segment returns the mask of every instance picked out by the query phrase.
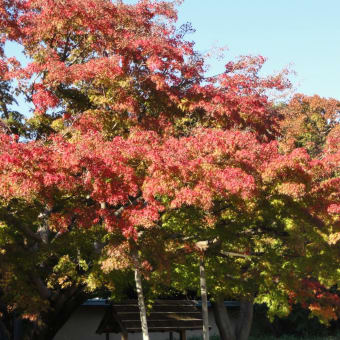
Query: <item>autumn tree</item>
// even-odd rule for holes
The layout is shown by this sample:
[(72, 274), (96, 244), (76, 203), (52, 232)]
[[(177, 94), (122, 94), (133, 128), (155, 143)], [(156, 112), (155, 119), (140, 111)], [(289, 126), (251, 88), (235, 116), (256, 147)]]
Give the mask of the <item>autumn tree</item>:
[[(101, 285), (100, 273), (134, 268), (140, 290), (141, 274), (149, 275), (153, 261), (156, 269), (160, 262), (149, 257), (148, 246), (158, 239), (165, 261), (171, 255), (176, 257), (177, 247), (188, 250), (188, 258), (197, 259), (204, 248), (208, 283), (216, 300), (227, 293), (251, 301), (255, 294), (270, 304), (280, 304), (288, 295), (301, 289), (301, 272), (305, 270), (326, 285), (337, 281), (336, 272), (328, 276), (329, 269), (316, 273), (308, 266), (318, 254), (320, 266), (338, 264), (327, 260), (337, 246), (339, 193), (337, 134), (327, 141), (327, 157), (321, 160), (312, 159), (303, 149), (281, 154), (275, 141), (280, 132), (279, 111), (268, 98), (268, 91), (285, 89), (289, 84), (283, 74), (261, 78), (260, 71), (265, 59), (261, 57), (242, 57), (226, 64), (224, 73), (211, 77), (205, 76), (205, 60), (184, 37), (191, 29), (190, 24), (176, 30), (176, 2), (141, 0), (135, 5), (126, 5), (122, 1), (96, 0), (2, 0), (0, 4), (0, 23), (2, 42), (13, 41), (21, 45), (29, 62), (25, 67), (16, 59), (1, 55), (2, 103), (2, 132), (0, 142), (1, 257), (0, 274), (2, 285), (0, 299), (3, 316), (1, 326), (11, 337), (7, 321), (12, 316), (28, 319), (25, 338), (51, 340), (61, 323), (55, 321), (63, 312), (64, 322), (69, 312), (83, 301), (86, 292)], [(7, 117), (16, 93), (21, 93), (34, 108), (31, 115), (24, 111)], [(18, 288), (23, 281), (29, 286), (32, 303), (25, 304)], [(200, 247), (201, 242), (216, 246), (218, 256), (209, 256), (209, 248)], [(231, 270), (234, 284), (226, 284), (222, 276)], [(75, 292), (72, 308), (68, 309), (68, 294)], [(215, 286), (209, 281), (209, 271), (216, 274)], [(22, 267), (16, 257), (25, 259)], [(277, 295), (281, 287), (285, 296)]]
[(279, 110), (283, 118), (280, 123), (282, 136), (280, 140), (282, 150), (292, 150), (297, 147), (304, 147), (308, 151), (310, 155), (322, 157), (328, 134), (335, 134), (337, 129), (339, 129), (340, 117), (340, 102), (332, 98), (323, 98), (317, 95), (311, 96), (306, 96), (302, 94), (297, 94), (286, 104), (282, 104)]
[[(10, 59), (2, 54), (2, 104), (1, 175), (2, 271), (3, 292), (1, 296), (3, 315), (2, 332), (11, 338), (12, 327), (11, 315), (29, 319), (25, 338), (51, 339), (73, 309), (84, 301), (86, 288), (93, 286), (92, 268), (96, 266), (100, 250), (103, 246), (99, 225), (105, 225), (107, 232), (117, 228), (128, 238), (135, 235), (130, 215), (138, 206), (141, 180), (126, 154), (131, 146), (115, 136), (128, 136), (132, 126), (148, 127), (161, 132), (177, 117), (184, 116), (178, 106), (185, 90), (198, 81), (201, 66), (199, 57), (192, 52), (192, 44), (181, 40), (186, 28), (177, 33), (169, 24), (154, 19), (158, 16), (171, 20), (176, 16), (171, 3), (155, 3), (143, 1), (134, 7), (107, 1), (32, 1), (3, 1), (1, 5), (1, 22), (2, 42), (9, 40), (20, 43), (31, 62), (23, 68), (15, 58)], [(11, 80), (18, 82), (14, 92), (22, 93), (35, 108), (32, 116), (26, 120), (24, 131), (14, 130), (11, 125), (9, 112), (13, 97), (7, 96)], [(92, 246), (88, 254), (75, 240), (82, 242), (83, 236)], [(28, 284), (27, 296), (20, 295), (19, 285)], [(19, 266), (16, 261), (19, 254), (29, 262)], [(21, 123), (22, 116), (16, 115), (13, 119), (16, 124)], [(12, 284), (18, 270), (21, 279)], [(105, 156), (105, 143), (111, 140), (115, 145), (108, 143)]]

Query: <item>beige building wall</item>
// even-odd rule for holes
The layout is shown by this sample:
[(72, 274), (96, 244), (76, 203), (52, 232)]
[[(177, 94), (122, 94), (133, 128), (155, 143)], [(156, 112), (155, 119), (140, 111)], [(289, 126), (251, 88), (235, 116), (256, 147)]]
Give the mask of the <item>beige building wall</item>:
[[(95, 333), (105, 313), (105, 308), (101, 306), (81, 306), (71, 317), (64, 326), (57, 334), (54, 340), (106, 340), (106, 334), (99, 335)], [(169, 333), (165, 332), (163, 333), (150, 333), (150, 340), (169, 340)], [(211, 334), (218, 334), (218, 332), (214, 319), (212, 311), (209, 309), (209, 320), (211, 328)], [(135, 334), (129, 333), (129, 340), (142, 340), (142, 333), (137, 333)], [(187, 331), (187, 338), (199, 336), (201, 335), (201, 331)], [(110, 340), (120, 340), (120, 334), (110, 334)], [(180, 336), (176, 333), (174, 333), (174, 339), (178, 340)]]

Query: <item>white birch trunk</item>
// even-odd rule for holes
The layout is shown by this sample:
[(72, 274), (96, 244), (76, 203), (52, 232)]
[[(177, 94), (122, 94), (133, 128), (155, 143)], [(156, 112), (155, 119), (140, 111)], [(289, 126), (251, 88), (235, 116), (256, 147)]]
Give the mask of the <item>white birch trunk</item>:
[(138, 268), (136, 268), (135, 271), (135, 277), (136, 287), (138, 298), (138, 307), (139, 305), (141, 324), (142, 328), (143, 340), (149, 340), (149, 335), (147, 321), (147, 315), (146, 310), (143, 293), (141, 276), (140, 272)]
[(144, 298), (142, 286), (142, 279), (140, 271), (138, 267), (139, 263), (139, 259), (137, 250), (132, 248), (132, 250), (131, 248), (133, 258), (136, 265), (135, 270), (135, 280), (138, 299), (138, 304), (140, 313), (140, 317), (142, 329), (143, 340), (149, 340), (149, 335), (147, 321), (147, 316)]
[(204, 261), (203, 256), (200, 261), (200, 287), (201, 291), (202, 307), (203, 328), (203, 340), (209, 340), (209, 328), (208, 309), (207, 292), (206, 279), (204, 263)]

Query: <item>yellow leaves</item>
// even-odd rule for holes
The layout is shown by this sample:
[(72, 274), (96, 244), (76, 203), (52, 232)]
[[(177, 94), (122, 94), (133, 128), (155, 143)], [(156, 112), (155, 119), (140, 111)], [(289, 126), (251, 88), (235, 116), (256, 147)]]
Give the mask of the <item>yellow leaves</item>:
[(178, 241), (170, 240), (169, 241), (165, 243), (164, 247), (164, 251), (167, 253), (171, 253), (176, 251), (177, 250), (181, 247), (181, 245)]
[[(5, 224), (1, 224), (0, 222), (0, 247), (3, 245), (5, 245), (11, 242), (11, 239), (9, 231), (10, 231), (8, 226)], [(5, 254), (5, 250), (0, 248), (0, 254)]]
[(129, 251), (129, 246), (128, 242), (124, 242), (119, 245), (111, 245), (106, 247), (106, 252), (107, 258), (102, 261), (101, 266), (102, 270), (106, 273), (108, 273), (114, 270), (122, 270), (126, 269), (130, 266)]
[[(84, 281), (86, 285), (88, 291), (92, 292), (98, 288), (103, 286), (102, 277), (102, 272), (98, 273), (99, 272), (91, 272)], [(108, 286), (107, 288), (109, 288)]]
[(276, 208), (283, 208), (285, 206), (285, 202), (283, 200), (279, 199), (272, 199), (270, 202), (271, 205)]
[(235, 221), (236, 222), (238, 218), (238, 214), (232, 209), (228, 209), (228, 208), (226, 209), (222, 212), (221, 217), (226, 220), (233, 221)]
[(60, 118), (55, 120), (54, 120), (51, 125), (52, 128), (57, 132), (58, 132), (64, 129), (65, 125), (64, 127), (64, 122), (62, 118)]
[(55, 21), (54, 24), (56, 29), (60, 31), (64, 28), (65, 25), (63, 20), (58, 20), (60, 21)]
[(187, 98), (183, 98), (182, 100), (181, 98), (179, 105), (178, 103), (178, 108), (182, 110), (183, 111), (188, 111), (190, 107), (190, 102)]
[(296, 221), (292, 218), (286, 217), (288, 218), (284, 218), (283, 221), (285, 225), (285, 229), (289, 231), (291, 231), (297, 228)]
[(63, 277), (59, 277), (57, 280), (58, 283), (61, 288), (64, 289), (68, 287), (72, 286), (73, 282), (69, 280), (68, 276), (61, 276)]
[(282, 317), (287, 316), (290, 312), (290, 308), (291, 308), (286, 295), (283, 285), (278, 284), (276, 289), (272, 289), (269, 293), (259, 294), (258, 295), (255, 300), (258, 303), (265, 303), (268, 308), (268, 316), (271, 321), (275, 320), (274, 319), (275, 315)]
[(132, 85), (133, 81), (131, 77), (127, 77), (127, 76), (123, 78), (120, 78), (117, 82), (117, 87), (120, 88), (130, 88)]
[(133, 87), (133, 79), (129, 76), (110, 78), (111, 74), (106, 74), (103, 70), (103, 74), (96, 74), (97, 78), (93, 81), (95, 85), (101, 88), (101, 90), (96, 90), (89, 96), (91, 101), (98, 105), (107, 103), (108, 104), (114, 104), (117, 99), (122, 99), (121, 96), (123, 95), (127, 95)]
[(263, 246), (269, 246), (273, 248), (273, 247), (282, 245), (281, 241), (279, 239), (275, 239), (274, 237), (267, 236), (269, 237), (263, 236), (258, 240), (255, 240), (255, 245), (260, 248), (256, 248), (257, 252), (258, 250), (259, 252), (264, 250)]
[(87, 41), (90, 45), (91, 44), (96, 41), (97, 37), (92, 34), (88, 34), (87, 37)]
[(90, 268), (89, 267), (86, 261), (82, 259), (78, 259), (78, 264), (81, 269), (85, 271), (86, 271)]
[(45, 129), (52, 123), (52, 118), (46, 115), (34, 115), (33, 117), (27, 120), (27, 122), (28, 126), (32, 129), (40, 129), (38, 128)]
[(291, 196), (294, 198), (298, 198), (303, 196), (306, 192), (306, 188), (305, 184), (301, 183), (287, 182), (286, 183), (282, 183), (277, 186), (277, 189), (278, 193), (279, 193)]
[[(77, 270), (77, 264), (71, 260), (70, 255), (65, 255), (60, 258), (58, 262), (53, 268), (53, 272), (50, 277), (47, 283), (48, 287), (52, 289), (58, 286), (64, 289), (73, 285), (75, 281), (79, 278)], [(84, 260), (79, 260), (81, 265), (85, 268)]]
[(331, 245), (333, 245), (337, 244), (340, 239), (340, 232), (336, 232), (338, 233), (333, 233), (329, 235), (328, 239), (328, 243)]

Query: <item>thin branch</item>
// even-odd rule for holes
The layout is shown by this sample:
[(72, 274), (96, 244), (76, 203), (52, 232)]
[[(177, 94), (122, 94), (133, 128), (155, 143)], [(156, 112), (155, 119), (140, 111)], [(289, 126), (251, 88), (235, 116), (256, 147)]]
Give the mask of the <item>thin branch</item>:
[(136, 198), (127, 205), (124, 205), (115, 211), (114, 214), (116, 217), (120, 216), (123, 211), (127, 208), (135, 205), (139, 203), (143, 200), (143, 197), (141, 196), (139, 196)]
[(217, 254), (218, 256), (225, 257), (240, 257), (250, 259), (251, 257), (251, 255), (247, 255), (239, 253), (233, 252), (228, 252), (221, 250), (219, 254)]

